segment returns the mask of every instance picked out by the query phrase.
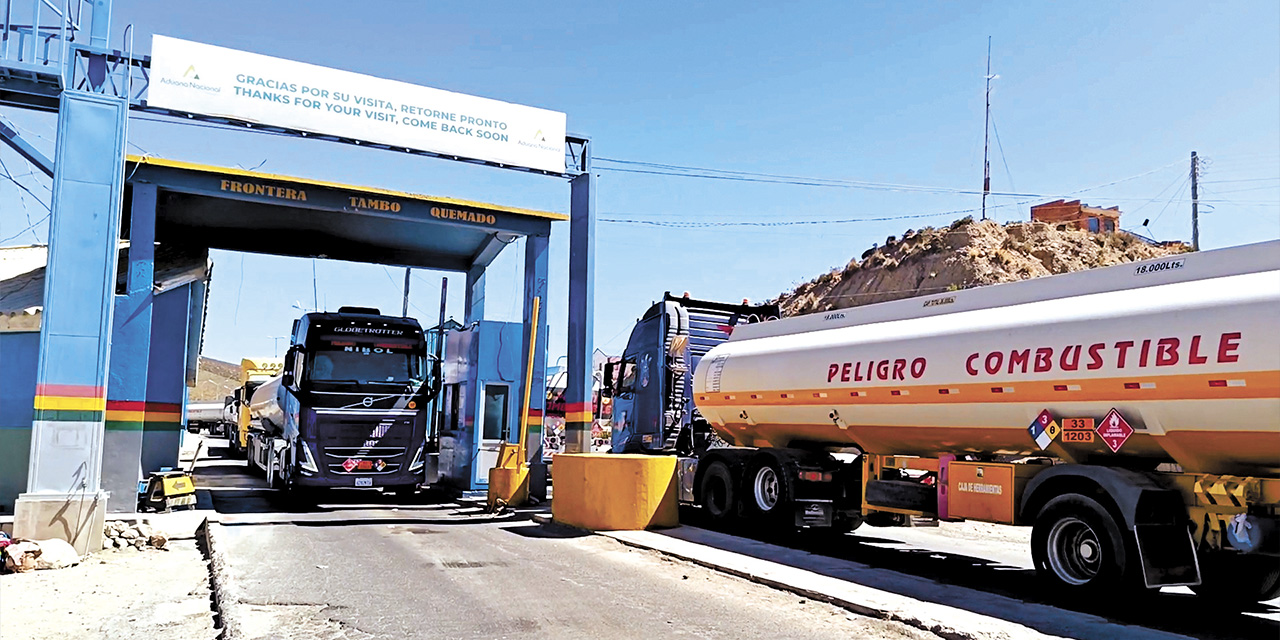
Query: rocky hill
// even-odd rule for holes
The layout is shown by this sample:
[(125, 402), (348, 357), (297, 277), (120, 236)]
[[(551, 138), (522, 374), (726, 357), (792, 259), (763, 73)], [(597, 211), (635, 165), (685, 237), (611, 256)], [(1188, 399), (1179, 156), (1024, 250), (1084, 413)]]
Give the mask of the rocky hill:
[(196, 403), (223, 402), (225, 396), (230, 395), (234, 389), (240, 386), (240, 365), (229, 363), (201, 356), (199, 361), (196, 386), (189, 393), (189, 402)]
[(882, 246), (873, 247), (840, 269), (835, 269), (778, 297), (785, 316), (832, 310), (937, 293), (1149, 259), (1190, 251), (1189, 246), (1182, 243), (1151, 244), (1127, 233), (1096, 233), (1053, 226), (1040, 222), (1001, 223), (964, 218), (947, 227), (908, 230), (901, 238), (890, 236)]

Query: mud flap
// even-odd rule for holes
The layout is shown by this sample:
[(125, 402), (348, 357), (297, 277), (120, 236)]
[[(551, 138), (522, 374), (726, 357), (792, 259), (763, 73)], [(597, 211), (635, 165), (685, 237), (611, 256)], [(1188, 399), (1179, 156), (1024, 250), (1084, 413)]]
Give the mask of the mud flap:
[(834, 512), (833, 503), (828, 500), (808, 500), (798, 499), (793, 501), (795, 508), (795, 526), (799, 528), (827, 528), (833, 525)]
[(1196, 551), (1189, 531), (1185, 525), (1173, 524), (1139, 524), (1134, 527), (1138, 550), (1139, 561), (1145, 586), (1149, 588), (1168, 586), (1195, 586), (1202, 583)]

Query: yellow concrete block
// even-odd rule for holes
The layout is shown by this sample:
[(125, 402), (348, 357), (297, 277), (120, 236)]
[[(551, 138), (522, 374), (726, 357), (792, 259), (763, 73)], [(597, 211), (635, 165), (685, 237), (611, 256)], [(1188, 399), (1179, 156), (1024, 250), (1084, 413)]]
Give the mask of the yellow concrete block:
[(487, 503), (490, 511), (493, 511), (499, 498), (509, 506), (523, 505), (528, 499), (529, 477), (529, 467), (522, 466), (518, 468), (509, 468), (495, 467), (490, 469), (487, 496)]
[(640, 530), (652, 527), (678, 527), (676, 456), (654, 456), (630, 454), (556, 454), (552, 463), (553, 489), (552, 513), (555, 521), (572, 526), (592, 530)]

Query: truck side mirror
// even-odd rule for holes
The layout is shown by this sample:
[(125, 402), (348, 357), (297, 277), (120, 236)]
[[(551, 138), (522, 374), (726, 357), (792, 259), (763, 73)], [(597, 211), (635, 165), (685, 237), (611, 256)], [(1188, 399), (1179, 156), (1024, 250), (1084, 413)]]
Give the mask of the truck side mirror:
[(615, 367), (617, 363), (613, 362), (606, 362), (604, 368), (604, 376), (600, 393), (602, 397), (612, 397), (614, 393)]
[(296, 383), (300, 367), (299, 349), (293, 345), (286, 354), (285, 360), (281, 375), (281, 384), (287, 388), (296, 391), (298, 387)]

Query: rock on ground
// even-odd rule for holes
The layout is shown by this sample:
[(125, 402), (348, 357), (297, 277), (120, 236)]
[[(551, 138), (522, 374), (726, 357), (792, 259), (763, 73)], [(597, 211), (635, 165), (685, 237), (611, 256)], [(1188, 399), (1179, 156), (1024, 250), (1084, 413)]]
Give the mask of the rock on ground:
[(73, 566), (80, 562), (80, 558), (73, 547), (67, 542), (55, 539), (37, 541), (25, 540), (14, 543), (4, 548), (4, 567), (6, 571), (25, 572), (36, 570), (59, 569)]
[(778, 301), (785, 317), (894, 300), (1138, 261), (1186, 252), (1190, 247), (1179, 242), (1154, 246), (1126, 233), (1094, 233), (1073, 229), (1059, 229), (1041, 222), (1022, 222), (1003, 225), (991, 220), (976, 222), (967, 217), (947, 227), (909, 230), (900, 238), (892, 237), (850, 261), (845, 267), (832, 270), (780, 296)]
[(169, 541), (170, 553), (141, 553), (133, 551), (94, 555), (80, 565), (57, 571), (38, 571), (0, 576), (0, 638), (22, 638), (26, 640), (99, 640), (123, 638), (145, 638), (149, 640), (211, 640), (216, 637), (210, 605), (207, 565), (192, 541)]

